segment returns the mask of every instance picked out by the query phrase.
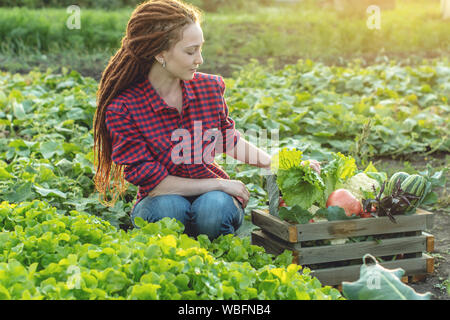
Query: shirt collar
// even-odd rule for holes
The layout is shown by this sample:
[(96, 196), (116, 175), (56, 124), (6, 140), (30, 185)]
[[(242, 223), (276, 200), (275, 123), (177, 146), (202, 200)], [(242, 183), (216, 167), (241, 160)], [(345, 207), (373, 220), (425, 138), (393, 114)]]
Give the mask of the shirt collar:
[(194, 80), (188, 81), (186, 81), (182, 80), (182, 86), (184, 86), (185, 92), (188, 100), (190, 101), (195, 100), (195, 94), (192, 88), (192, 81)]
[[(158, 112), (166, 108), (166, 104), (153, 87), (149, 80), (147, 76), (143, 83), (144, 90), (151, 104), (151, 105), (155, 112)], [(187, 109), (191, 103), (191, 101), (195, 100), (195, 94), (192, 88), (192, 81), (187, 81), (181, 80), (181, 84), (183, 95), (183, 104), (186, 100), (188, 102), (182, 106)]]

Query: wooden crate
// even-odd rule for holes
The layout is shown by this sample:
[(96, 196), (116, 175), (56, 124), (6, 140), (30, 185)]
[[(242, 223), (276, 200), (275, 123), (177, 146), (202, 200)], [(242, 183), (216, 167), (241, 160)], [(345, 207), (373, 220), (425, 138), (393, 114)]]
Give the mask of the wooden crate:
[[(355, 281), (359, 279), (359, 274), (363, 256), (368, 253), (383, 260), (380, 264), (385, 267), (391, 269), (400, 267), (405, 270), (404, 280), (410, 277), (417, 280), (434, 270), (434, 259), (424, 252), (434, 252), (434, 237), (424, 231), (431, 228), (433, 221), (433, 213), (418, 208), (416, 213), (412, 215), (400, 215), (396, 216), (397, 223), (392, 223), (388, 217), (354, 219), (350, 220), (327, 221), (304, 224), (294, 224), (284, 221), (277, 217), (269, 214), (267, 210), (252, 210), (252, 223), (262, 229), (252, 231), (252, 244), (264, 247), (268, 253), (279, 254), (287, 249), (293, 252), (293, 262), (311, 269), (313, 275), (319, 279), (323, 285), (339, 285), (344, 281)], [(327, 244), (327, 240), (333, 240), (337, 239), (370, 236), (375, 239), (343, 244)]]

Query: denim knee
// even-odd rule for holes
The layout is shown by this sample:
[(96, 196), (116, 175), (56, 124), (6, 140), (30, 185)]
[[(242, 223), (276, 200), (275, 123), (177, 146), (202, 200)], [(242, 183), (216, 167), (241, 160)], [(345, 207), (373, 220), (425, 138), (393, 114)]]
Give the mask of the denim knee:
[(193, 215), (192, 220), (193, 231), (195, 235), (202, 234), (206, 234), (210, 239), (214, 239), (221, 235), (232, 234), (241, 226), (244, 214), (244, 211), (241, 205), (237, 201), (238, 207), (233, 200), (233, 197), (226, 193), (221, 191), (210, 191), (198, 197), (193, 203), (191, 209)]
[(191, 220), (190, 208), (191, 204), (187, 199), (179, 195), (160, 195), (162, 196), (147, 197), (140, 201), (136, 206), (131, 214), (131, 220), (134, 227), (136, 227), (134, 220), (137, 216), (151, 223), (158, 221), (165, 217), (174, 218), (182, 223), (186, 226)]

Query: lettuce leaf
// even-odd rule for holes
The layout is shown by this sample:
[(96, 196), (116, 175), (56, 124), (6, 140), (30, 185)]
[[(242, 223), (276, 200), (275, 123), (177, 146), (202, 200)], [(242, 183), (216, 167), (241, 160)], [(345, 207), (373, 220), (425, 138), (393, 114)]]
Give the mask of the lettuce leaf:
[(355, 159), (350, 156), (347, 157), (340, 153), (335, 153), (337, 154), (333, 154), (333, 159), (327, 165), (322, 168), (321, 173), (321, 177), (324, 184), (324, 189), (322, 201), (319, 203), (320, 207), (325, 207), (325, 205), (329, 195), (335, 190), (339, 188), (344, 184), (346, 180), (354, 175), (357, 169)]
[(315, 216), (307, 210), (306, 210), (302, 208), (297, 205), (296, 205), (292, 207), (281, 207), (279, 211), (279, 215), (281, 219), (288, 221), (298, 222), (296, 223), (303, 224), (308, 223), (310, 219), (311, 219)]
[(321, 174), (318, 174), (315, 170), (310, 167), (308, 159), (302, 162), (303, 155), (301, 151), (295, 149), (291, 150), (284, 148), (276, 155), (275, 160), (277, 172), (277, 182), (283, 198), (289, 209), (280, 208), (280, 216), (283, 215), (289, 220), (296, 221), (303, 224), (313, 216), (307, 215), (307, 210), (313, 205), (317, 205), (323, 209), (330, 193), (338, 188), (349, 178), (354, 175), (357, 169), (354, 158), (345, 156), (340, 153), (333, 153), (333, 158), (330, 162), (321, 168)]
[(304, 209), (310, 208), (313, 204), (322, 200), (324, 184), (321, 178), (314, 170), (309, 167), (309, 164), (306, 163), (302, 165), (291, 167), (287, 170), (278, 170), (277, 183), (283, 196), (283, 198), (287, 205), (291, 207), (297, 205)]
[(435, 169), (427, 162), (427, 168), (423, 171), (418, 173), (428, 180), (426, 186), (424, 193), (422, 197), (415, 206), (424, 205), (430, 205), (435, 204), (438, 200), (438, 194), (433, 190), (437, 190), (437, 188), (444, 188), (446, 185), (446, 173), (448, 170), (448, 168), (445, 168), (439, 171), (435, 171)]
[(316, 211), (315, 215), (319, 217), (321, 217), (325, 218), (329, 221), (346, 220), (352, 219), (356, 219), (360, 218), (359, 216), (355, 215), (347, 216), (344, 209), (340, 207), (336, 206), (331, 206), (327, 208), (322, 208)]

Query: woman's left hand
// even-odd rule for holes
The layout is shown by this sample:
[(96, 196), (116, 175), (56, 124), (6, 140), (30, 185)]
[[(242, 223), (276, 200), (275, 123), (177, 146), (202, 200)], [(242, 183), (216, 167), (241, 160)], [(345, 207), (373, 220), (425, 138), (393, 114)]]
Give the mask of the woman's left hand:
[[(319, 174), (320, 174), (321, 170), (320, 163), (319, 161), (312, 159), (308, 159), (310, 167), (314, 170)], [(304, 165), (305, 161), (302, 161), (301, 164)]]

